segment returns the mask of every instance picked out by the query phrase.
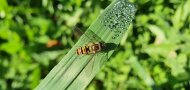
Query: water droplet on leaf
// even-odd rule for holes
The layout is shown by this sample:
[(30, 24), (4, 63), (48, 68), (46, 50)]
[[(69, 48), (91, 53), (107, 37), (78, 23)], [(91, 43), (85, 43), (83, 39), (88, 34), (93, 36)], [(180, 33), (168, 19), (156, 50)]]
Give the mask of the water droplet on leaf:
[(103, 20), (103, 24), (104, 22), (105, 26), (109, 27), (111, 29), (126, 29), (128, 26), (132, 21), (133, 18), (134, 20), (134, 17), (136, 10), (135, 6), (127, 0), (119, 0), (114, 4), (113, 8), (109, 9), (108, 10), (105, 15), (104, 19)]

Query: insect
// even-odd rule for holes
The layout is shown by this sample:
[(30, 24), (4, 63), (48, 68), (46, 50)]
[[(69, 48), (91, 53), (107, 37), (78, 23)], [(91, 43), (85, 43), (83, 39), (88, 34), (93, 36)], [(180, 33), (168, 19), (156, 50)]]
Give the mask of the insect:
[[(107, 43), (107, 42), (105, 43), (98, 35), (93, 32), (93, 30), (90, 30), (90, 28), (84, 33), (83, 34), (82, 30), (76, 27), (74, 27), (73, 30), (74, 30), (80, 34), (81, 33), (85, 36), (81, 37), (82, 41), (88, 42), (82, 46), (76, 48), (75, 52), (78, 60), (75, 60), (75, 62), (77, 62), (81, 61), (79, 62), (83, 64), (80, 66), (84, 68), (80, 70), (82, 70), (81, 75), (83, 75), (87, 77), (93, 77), (98, 69), (100, 69), (101, 68), (97, 68), (102, 66), (107, 59), (108, 61), (108, 52), (114, 49), (117, 45), (113, 43)], [(96, 68), (93, 67), (97, 66), (96, 67)], [(97, 31), (96, 33), (98, 33)]]
[[(86, 65), (83, 66), (85, 66), (84, 69), (85, 67), (84, 71), (86, 76), (90, 76), (93, 75), (94, 71), (95, 73), (94, 68), (94, 66), (100, 67), (98, 66), (101, 65), (103, 60), (101, 60), (101, 59), (106, 58), (108, 58), (108, 54), (107, 47), (108, 47), (110, 46), (106, 43), (97, 35), (91, 30), (87, 30), (84, 34), (83, 32), (84, 37), (87, 37), (83, 40), (88, 40), (86, 41), (90, 43), (88, 43), (83, 46), (80, 47), (75, 50), (77, 51), (75, 51), (77, 56), (83, 56), (84, 54), (85, 58), (87, 55), (88, 59), (85, 60), (84, 58), (84, 62), (86, 62)], [(74, 30), (80, 33), (82, 32), (81, 29), (80, 29), (76, 27), (75, 26)], [(97, 58), (100, 57), (102, 58), (100, 59), (96, 59)]]
[(77, 55), (86, 54), (94, 54), (98, 52), (102, 51), (102, 49), (104, 49), (106, 47), (104, 42), (94, 42), (90, 43), (84, 46), (77, 49), (76, 52)]
[[(87, 44), (86, 45), (81, 47), (76, 50), (76, 54), (79, 55), (91, 54), (95, 54), (101, 51), (106, 48), (106, 44), (102, 41), (99, 41), (102, 39), (99, 38), (99, 39), (93, 42), (91, 42)], [(90, 41), (93, 41), (93, 39), (97, 39), (98, 37), (99, 36), (93, 36), (93, 38), (89, 36), (84, 33), (84, 35), (88, 37), (89, 40), (90, 38)], [(75, 27), (75, 28), (78, 32), (82, 32), (79, 28)]]

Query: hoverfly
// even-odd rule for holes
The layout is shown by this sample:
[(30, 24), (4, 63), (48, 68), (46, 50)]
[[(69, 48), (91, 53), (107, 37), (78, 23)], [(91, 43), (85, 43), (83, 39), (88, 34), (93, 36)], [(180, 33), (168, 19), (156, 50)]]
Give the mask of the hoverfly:
[(105, 43), (101, 42), (93, 42), (91, 43), (90, 43), (84, 46), (77, 49), (76, 52), (77, 55), (86, 54), (94, 54), (101, 51), (104, 47), (105, 49)]
[[(96, 54), (96, 53), (101, 51), (106, 48), (106, 44), (102, 41), (98, 41), (101, 39), (98, 40), (94, 42), (91, 42), (87, 44), (86, 45), (81, 47), (76, 50), (76, 54), (78, 55), (91, 54)], [(76, 30), (78, 30), (78, 32), (82, 32), (79, 28), (75, 27)], [(90, 37), (84, 33), (86, 37), (87, 36), (90, 40)], [(93, 36), (94, 38), (98, 36)], [(92, 40), (91, 40), (89, 41), (94, 41)]]
[(87, 39), (89, 42), (90, 43), (88, 43), (83, 46), (77, 48), (76, 50), (76, 54), (79, 56), (86, 55), (90, 55), (89, 57), (89, 61), (88, 59), (86, 64), (85, 68), (86, 67), (85, 72), (86, 74), (84, 75), (90, 76), (92, 74), (94, 66), (96, 59), (95, 59), (98, 54), (106, 48), (106, 44), (101, 40), (101, 38), (96, 35), (91, 30), (87, 30), (92, 32), (87, 33), (89, 34), (83, 33), (81, 29), (77, 27), (73, 27), (75, 28), (72, 30), (74, 30), (80, 34), (84, 34)]
[[(97, 68), (98, 67), (101, 66), (102, 62), (104, 62), (105, 59), (102, 58), (108, 58), (108, 52), (116, 47), (116, 45), (111, 43), (106, 43), (97, 35), (91, 30), (87, 30), (86, 33), (83, 33), (82, 30), (76, 27), (72, 30), (74, 30), (80, 33), (82, 32), (84, 36), (84, 37), (88, 37), (84, 39), (85, 41), (85, 39), (90, 42), (86, 44), (77, 48), (75, 52), (77, 56), (85, 56), (89, 57), (86, 61), (85, 59), (86, 64), (83, 70), (84, 70), (86, 76), (90, 76), (93, 75), (94, 72), (96, 72), (94, 69), (95, 64)], [(97, 57), (101, 57), (101, 59), (96, 59)]]

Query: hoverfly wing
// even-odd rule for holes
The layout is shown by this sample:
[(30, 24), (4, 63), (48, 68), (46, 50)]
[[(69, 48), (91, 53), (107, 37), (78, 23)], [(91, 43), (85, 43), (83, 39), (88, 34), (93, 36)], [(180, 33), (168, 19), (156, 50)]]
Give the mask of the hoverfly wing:
[[(86, 76), (90, 76), (94, 74), (92, 73), (96, 73), (96, 70), (93, 68), (97, 67), (95, 68), (99, 67), (103, 66), (103, 65), (106, 61), (108, 58), (108, 53), (100, 53), (102, 52), (96, 54), (90, 57), (92, 58), (89, 58), (89, 61), (84, 70), (85, 70), (85, 72)], [(95, 58), (100, 57), (102, 58), (98, 60)]]
[(96, 55), (93, 55), (92, 58), (89, 59), (88, 63), (85, 68), (85, 75), (88, 76), (92, 75), (95, 62), (95, 59)]
[(100, 56), (102, 56), (101, 60), (99, 62), (98, 66), (100, 67), (104, 65), (104, 64), (108, 59), (108, 52), (102, 52), (104, 53), (99, 53)]
[(88, 31), (84, 33), (79, 27), (75, 26), (73, 28), (74, 31), (73, 32), (75, 36), (78, 36), (76, 37), (82, 36), (82, 34), (86, 36), (87, 38), (87, 40), (88, 38), (90, 42), (95, 42), (100, 41), (98, 42), (102, 41), (100, 37), (98, 35), (97, 37), (97, 33), (96, 35), (92, 30), (86, 30)]
[(90, 36), (90, 38), (89, 39), (94, 42), (102, 42), (102, 39), (95, 33), (89, 28), (89, 30), (86, 30), (88, 31), (83, 34)]
[(78, 38), (80, 38), (84, 33), (79, 27), (75, 26), (72, 28), (74, 36)]

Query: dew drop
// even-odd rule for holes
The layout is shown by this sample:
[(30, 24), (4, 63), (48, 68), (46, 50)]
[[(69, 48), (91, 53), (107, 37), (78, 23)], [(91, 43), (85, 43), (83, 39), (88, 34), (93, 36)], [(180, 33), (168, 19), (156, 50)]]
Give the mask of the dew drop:
[(127, 28), (134, 18), (134, 17), (136, 10), (135, 6), (131, 3), (127, 1), (129, 0), (119, 0), (114, 4), (113, 8), (108, 9), (102, 22), (103, 22), (105, 26), (109, 27), (111, 29), (127, 29)]

